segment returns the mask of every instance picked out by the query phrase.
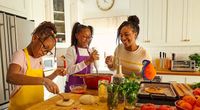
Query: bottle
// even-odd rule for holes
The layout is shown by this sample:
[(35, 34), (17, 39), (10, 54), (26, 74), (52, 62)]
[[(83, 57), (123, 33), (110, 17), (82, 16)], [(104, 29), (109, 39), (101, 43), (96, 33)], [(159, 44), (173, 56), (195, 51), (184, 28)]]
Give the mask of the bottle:
[(122, 72), (122, 65), (118, 65), (116, 74), (113, 76), (113, 83), (118, 85), (122, 83), (123, 83), (124, 79), (124, 76)]
[[(116, 85), (120, 85), (124, 83), (124, 79), (125, 79), (123, 74), (122, 71), (122, 65), (118, 65), (116, 74), (113, 76), (113, 83)], [(118, 93), (118, 101), (119, 103), (123, 103), (125, 99), (125, 97), (122, 90), (119, 90)]]

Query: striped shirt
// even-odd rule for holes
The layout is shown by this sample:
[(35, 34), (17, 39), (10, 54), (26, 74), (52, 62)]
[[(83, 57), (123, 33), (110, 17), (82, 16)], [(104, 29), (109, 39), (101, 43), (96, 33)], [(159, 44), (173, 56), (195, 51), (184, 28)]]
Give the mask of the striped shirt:
[(124, 46), (125, 45), (121, 44), (115, 49), (114, 58), (114, 65), (112, 69), (111, 67), (111, 70), (115, 70), (118, 64), (121, 64), (122, 66), (122, 73), (124, 74), (128, 74), (126, 75), (133, 73), (133, 72), (137, 74), (140, 74), (141, 71), (143, 66), (142, 63), (142, 61), (146, 59), (146, 60), (150, 60), (151, 62), (151, 58), (150, 56), (147, 52), (143, 47), (139, 46), (137, 50), (133, 51), (127, 51)]

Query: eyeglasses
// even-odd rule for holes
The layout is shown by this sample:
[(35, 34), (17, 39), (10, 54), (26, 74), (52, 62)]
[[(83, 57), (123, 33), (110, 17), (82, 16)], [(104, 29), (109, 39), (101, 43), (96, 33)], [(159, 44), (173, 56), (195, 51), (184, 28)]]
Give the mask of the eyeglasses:
[(38, 38), (38, 39), (42, 45), (42, 46), (44, 50), (42, 50), (43, 54), (46, 55), (52, 55), (53, 53), (49, 50), (46, 48), (44, 44), (40, 38)]

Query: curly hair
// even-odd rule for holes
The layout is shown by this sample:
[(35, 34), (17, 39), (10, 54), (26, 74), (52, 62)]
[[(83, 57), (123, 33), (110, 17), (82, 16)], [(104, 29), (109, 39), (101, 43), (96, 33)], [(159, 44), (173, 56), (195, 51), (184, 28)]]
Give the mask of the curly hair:
[(118, 42), (120, 37), (120, 33), (121, 29), (125, 26), (130, 26), (132, 28), (133, 32), (136, 32), (138, 36), (140, 30), (139, 23), (139, 18), (135, 15), (131, 16), (129, 16), (126, 22), (125, 20), (119, 27), (117, 33), (117, 42)]
[(52, 23), (47, 21), (43, 21), (45, 22), (40, 23), (38, 27), (32, 32), (32, 35), (37, 35), (40, 39), (44, 41), (46, 39), (49, 37), (51, 37), (55, 39), (57, 31), (55, 25)]

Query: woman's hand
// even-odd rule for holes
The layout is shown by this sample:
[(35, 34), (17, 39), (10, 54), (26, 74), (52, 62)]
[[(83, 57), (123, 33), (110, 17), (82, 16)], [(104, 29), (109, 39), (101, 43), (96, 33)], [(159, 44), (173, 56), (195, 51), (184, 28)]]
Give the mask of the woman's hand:
[(59, 93), (59, 89), (57, 85), (51, 80), (47, 78), (45, 78), (43, 79), (44, 83), (44, 84), (48, 91), (55, 94)]
[(68, 73), (67, 72), (65, 68), (57, 68), (54, 72), (54, 74), (62, 76), (64, 76)]
[(109, 68), (112, 68), (113, 66), (113, 56), (107, 56), (105, 60), (105, 62)]
[(88, 59), (86, 61), (85, 59), (85, 64), (88, 65), (92, 63), (96, 60), (99, 60), (99, 55), (97, 51), (98, 50), (94, 50), (90, 55)]

